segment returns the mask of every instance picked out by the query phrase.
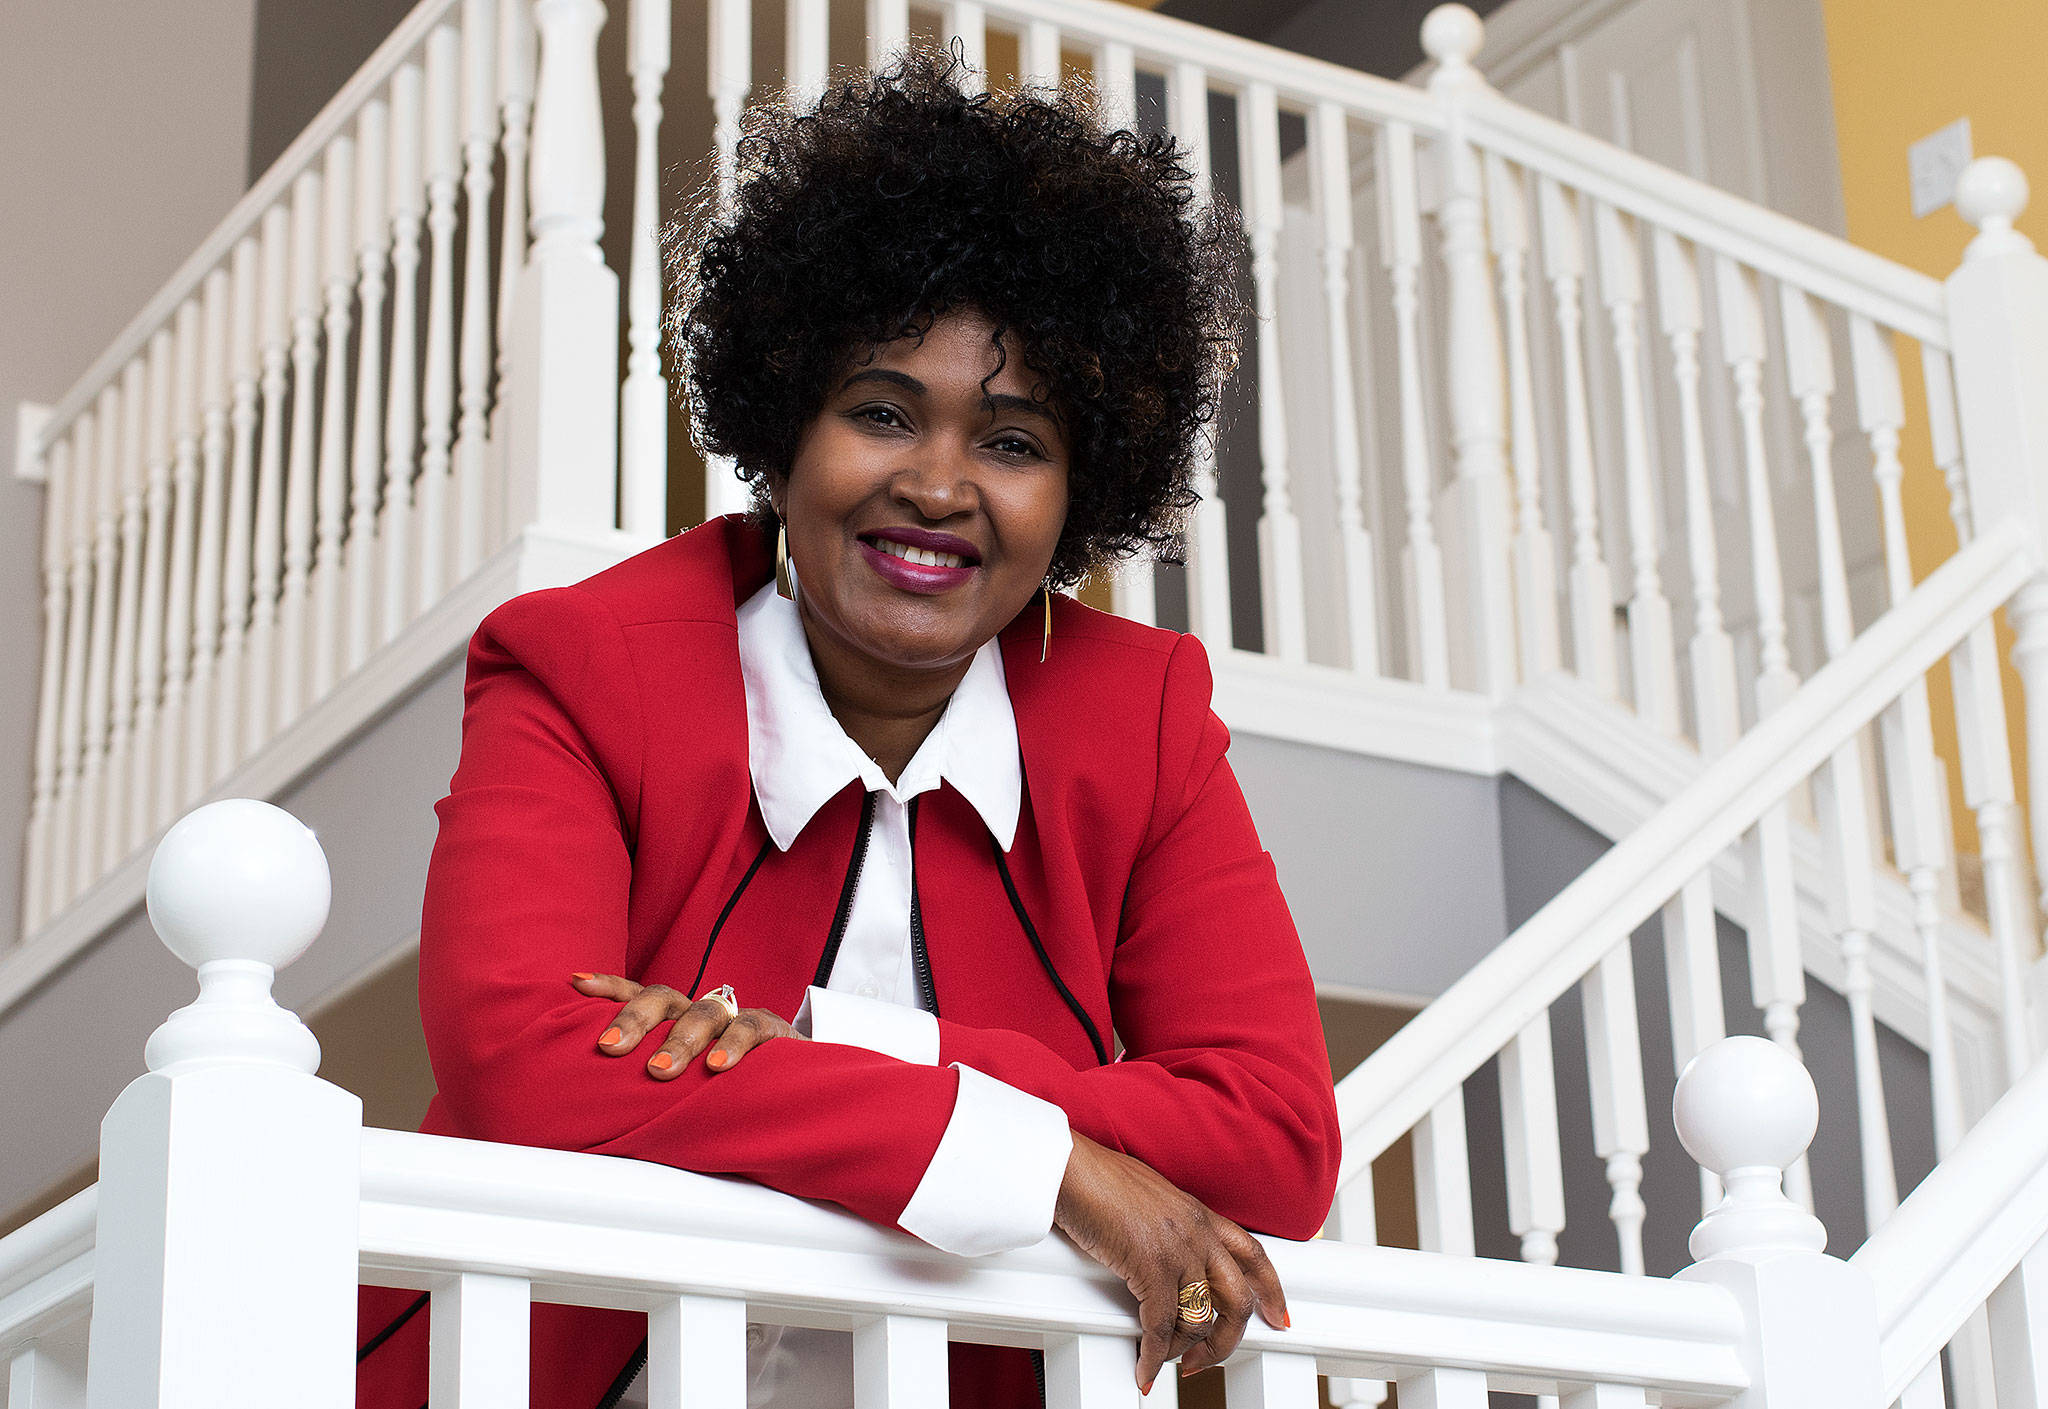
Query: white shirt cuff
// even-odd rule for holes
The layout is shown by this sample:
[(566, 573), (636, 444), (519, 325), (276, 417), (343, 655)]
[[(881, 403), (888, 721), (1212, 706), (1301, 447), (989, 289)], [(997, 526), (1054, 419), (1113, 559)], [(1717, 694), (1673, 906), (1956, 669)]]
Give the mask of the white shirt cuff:
[(800, 1035), (818, 1041), (861, 1047), (919, 1065), (936, 1065), (940, 1049), (940, 1035), (936, 1017), (928, 1011), (810, 985), (792, 1025)]
[(1071, 1132), (1063, 1109), (956, 1062), (960, 1080), (954, 1111), (928, 1168), (897, 1222), (904, 1230), (945, 1251), (968, 1257), (1026, 1247), (1043, 1239), (1051, 1229), (1056, 1200), (1072, 1148)]

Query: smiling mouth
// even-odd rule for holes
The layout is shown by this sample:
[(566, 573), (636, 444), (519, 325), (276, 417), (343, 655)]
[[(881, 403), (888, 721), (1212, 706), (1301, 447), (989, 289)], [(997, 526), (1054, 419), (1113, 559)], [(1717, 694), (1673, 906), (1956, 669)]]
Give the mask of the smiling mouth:
[(961, 568), (971, 565), (964, 555), (930, 549), (916, 547), (885, 538), (873, 538), (862, 540), (877, 550), (916, 565), (931, 567)]

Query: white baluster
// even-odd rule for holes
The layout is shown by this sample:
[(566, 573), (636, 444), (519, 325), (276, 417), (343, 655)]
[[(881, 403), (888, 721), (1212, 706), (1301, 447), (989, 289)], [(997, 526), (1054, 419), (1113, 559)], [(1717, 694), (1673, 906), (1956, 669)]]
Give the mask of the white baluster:
[[(714, 115), (714, 143), (720, 217), (730, 217), (736, 199), (740, 121), (751, 82), (751, 0), (709, 0), (709, 89)], [(907, 0), (868, 0), (867, 58), (870, 69), (880, 69), (885, 57), (907, 44), (908, 24)], [(704, 492), (706, 519), (748, 509), (748, 493), (730, 456), (706, 456)]]
[(120, 557), (111, 676), (110, 722), (107, 753), (105, 835), (102, 855), (107, 869), (125, 858), (134, 842), (130, 830), (135, 715), (138, 692), (138, 641), (143, 604), (146, 471), (145, 424), (147, 413), (147, 378), (144, 357), (138, 353), (123, 370), (120, 458)]
[(891, 57), (906, 47), (908, 40), (908, 0), (866, 0), (867, 34), (866, 64), (871, 71), (881, 70)]
[(1775, 1045), (1753, 1037), (1729, 1037), (1705, 1051), (1680, 1075), (1673, 1103), (1674, 1123), (1687, 1152), (1724, 1182), (1728, 1195), (1695, 1229), (1688, 1244), (1697, 1261), (1678, 1278), (1720, 1286), (1742, 1306), (1747, 1341), (1741, 1352), (1755, 1403), (1773, 1405), (1880, 1404), (1877, 1300), (1868, 1275), (1852, 1264), (1825, 1256), (1826, 1230), (1782, 1191), (1780, 1171), (1801, 1162), (1816, 1127), (1818, 1104), (1811, 1079), (1795, 1058)]
[(975, 95), (986, 90), (986, 19), (985, 6), (977, 0), (943, 0), (942, 39), (948, 45), (959, 43), (968, 72), (961, 76), (960, 87), (963, 92)]
[(1999, 1405), (2037, 1405), (2048, 1401), (2048, 1239), (2029, 1250), (1991, 1295), (1987, 1304), (1990, 1327), (1996, 1400)]
[(193, 661), (183, 756), (184, 768), (177, 790), (178, 806), (200, 796), (214, 776), (214, 734), (217, 728), (217, 660), (223, 625), (223, 586), (230, 436), (229, 380), (232, 352), (229, 335), (233, 299), (226, 267), (210, 272), (205, 286), (201, 378), (201, 457), (203, 466), (193, 601)]
[(102, 1125), (89, 1368), (93, 1404), (188, 1409), (279, 1404), (338, 1409), (352, 1402), (360, 1178), (361, 1102), (313, 1076), (320, 1051), (310, 1032), (270, 996), (275, 971), (305, 951), (326, 918), (332, 888), (320, 847), (307, 828), (268, 804), (235, 798), (203, 808), (173, 825), (151, 859), (147, 907), (168, 948), (199, 971), (199, 998), (159, 1026), (144, 1048), (148, 1069), (115, 1100)]
[[(668, 0), (633, 0), (630, 18), (636, 140), (634, 203), (628, 295), (628, 368), (620, 399), (621, 519), (625, 531), (649, 540), (665, 536), (667, 511), (668, 383), (663, 375), (659, 347), (662, 318), (660, 264), (657, 236), (660, 221), (657, 141), (662, 115), (662, 85), (670, 64), (671, 46)], [(795, 63), (799, 21), (815, 28), (816, 74), (805, 71), (809, 106), (814, 106), (824, 83), (825, 6), (816, 4), (817, 16), (800, 16), (792, 3), (790, 45)], [(813, 40), (805, 39), (806, 59)]]
[(1415, 1129), (1412, 1136), (1418, 1222), (1418, 1240), (1421, 1250), (1459, 1256), (1473, 1256), (1475, 1249), (1470, 1189), (1470, 1169), (1462, 1088), (1456, 1088)]
[[(272, 436), (264, 431), (259, 453), (259, 384), (266, 401), (269, 396), (271, 311), (282, 302), (271, 295), (273, 225), (284, 213), (266, 214), (263, 238), (245, 237), (236, 247), (233, 268), (234, 296), (231, 335), (233, 361), (231, 423), (234, 443), (225, 539), (223, 643), (219, 676), (221, 690), (215, 745), (215, 773), (224, 777), (250, 750), (249, 740), (258, 733), (252, 714), (267, 707), (267, 692), (248, 687), (247, 668), (256, 656), (259, 614), (265, 601), (274, 602), (274, 577), (266, 599), (256, 585), (254, 564), (276, 507), (276, 488), (259, 491), (259, 480), (277, 481), (261, 467), (272, 464)], [(259, 521), (255, 512), (259, 497), (267, 512)], [(268, 671), (268, 646), (265, 637), (263, 660)], [(265, 331), (259, 355), (259, 326)], [(276, 379), (281, 398), (282, 375)]]
[(1437, 147), (1443, 162), (1442, 200), (1437, 212), (1446, 278), (1446, 389), (1455, 473), (1451, 495), (1461, 555), (1460, 587), (1465, 609), (1460, 634), (1477, 690), (1499, 696), (1515, 685), (1516, 657), (1513, 616), (1502, 347), (1488, 254), (1482, 166), (1465, 130), (1466, 97), (1489, 91), (1473, 63), (1484, 36), (1475, 14), (1461, 6), (1438, 6), (1421, 28), (1423, 48), (1436, 61), (1428, 90), (1448, 111), (1448, 126)]
[(436, 604), (449, 586), (449, 509), (455, 405), (455, 293), (454, 256), (457, 192), (461, 169), (459, 144), (461, 40), (453, 25), (442, 24), (428, 36), (424, 114), (429, 255), (418, 506), (417, 612)]
[[(1070, 1335), (1051, 1338), (1044, 1351), (1044, 1389), (1046, 1409), (1109, 1409), (1109, 1405), (1134, 1409), (1142, 1400), (1133, 1379), (1133, 1352), (1131, 1343), (1123, 1338), (1104, 1335)], [(1160, 1379), (1173, 1379), (1174, 1367), (1170, 1364), (1162, 1369)]]
[(1487, 1409), (1489, 1401), (1485, 1374), (1481, 1371), (1439, 1367), (1425, 1370), (1399, 1380), (1397, 1403), (1404, 1409)]
[(1348, 125), (1344, 108), (1327, 100), (1316, 105), (1308, 125), (1311, 203), (1320, 228), (1331, 441), (1350, 666), (1358, 675), (1380, 674), (1375, 547), (1365, 519), (1351, 340), (1351, 266), (1354, 244)]
[(1060, 35), (1057, 25), (1048, 20), (1035, 19), (1028, 21), (1020, 40), (1021, 78), (1023, 82), (1049, 94), (1057, 92), (1063, 80)]
[(1679, 728), (1676, 664), (1670, 603), (1663, 593), (1659, 572), (1659, 540), (1647, 412), (1642, 375), (1640, 318), (1643, 286), (1634, 223), (1610, 205), (1597, 203), (1593, 218), (1601, 297), (1609, 316), (1620, 400), (1625, 502), (1629, 529), (1632, 578), (1627, 617), (1635, 711), (1647, 724), (1669, 735)]
[(68, 499), (77, 492), (71, 482), (70, 446), (61, 440), (38, 456), (46, 484), (43, 508), (42, 570), (44, 593), (43, 647), (35, 738), (33, 791), (26, 849), (21, 937), (32, 935), (52, 908), (49, 881), (52, 819), (57, 793), (59, 735), (65, 643), (67, 638)]
[[(1711, 875), (1703, 872), (1684, 885), (1677, 899), (1664, 908), (1661, 924), (1675, 1070), (1681, 1070), (1692, 1058), (1726, 1035), (1719, 957), (1717, 917)], [(1701, 1170), (1702, 1213), (1713, 1206), (1722, 1193), (1712, 1172)]]
[(1278, 246), (1283, 222), (1277, 96), (1271, 84), (1256, 80), (1248, 83), (1239, 101), (1239, 150), (1252, 259), (1257, 352), (1258, 435), (1263, 495), (1258, 532), (1266, 651), (1286, 661), (1306, 661), (1306, 611), (1300, 524), (1292, 500), (1281, 352)]
[(1402, 478), (1406, 520), (1403, 568), (1410, 674), (1428, 688), (1449, 688), (1448, 621), (1442, 556), (1432, 521), (1434, 491), (1422, 389), (1421, 355), (1418, 332), (1421, 243), (1413, 130), (1404, 124), (1392, 123), (1379, 127), (1376, 164), (1382, 262), (1390, 278), (1397, 344)]
[(159, 718), (164, 671), (166, 588), (172, 498), (174, 341), (170, 328), (160, 328), (152, 337), (149, 350), (147, 410), (145, 428), (144, 547), (136, 653), (136, 706), (130, 771), (127, 785), (128, 807), (124, 850), (143, 843), (153, 832)]
[[(325, 165), (322, 267), (324, 299), (324, 373), (317, 468), (316, 539), (311, 576), (311, 641), (310, 688), (315, 702), (327, 696), (342, 663), (342, 542), (348, 511), (347, 362), (356, 261), (351, 245), (356, 155), (353, 139), (341, 135), (330, 144)], [(372, 342), (377, 331), (365, 321), (363, 342)]]
[(80, 769), (85, 740), (86, 683), (90, 625), (93, 612), (93, 532), (96, 515), (97, 467), (90, 442), (91, 408), (81, 411), (60, 443), (61, 455), (53, 463), (52, 474), (62, 471), (65, 484), (68, 601), (60, 714), (56, 794), (51, 823), (47, 916), (67, 906), (83, 884), (77, 869), (79, 820), (82, 805)]
[[(1337, 1189), (1330, 1219), (1324, 1231), (1325, 1237), (1351, 1244), (1373, 1246), (1378, 1244), (1373, 1170), (1369, 1166)], [(1381, 1380), (1334, 1376), (1328, 1380), (1329, 1399), (1336, 1409), (1373, 1409), (1387, 1400), (1387, 1383)]]
[(854, 1333), (854, 1409), (943, 1409), (947, 1399), (947, 1339), (945, 1322), (892, 1314), (857, 1328)]
[(1315, 1356), (1266, 1351), (1233, 1358), (1225, 1368), (1225, 1394), (1232, 1409), (1314, 1409), (1320, 1404)]
[(508, 522), (599, 535), (615, 528), (618, 504), (613, 475), (618, 445), (618, 280), (601, 258), (605, 171), (595, 40), (606, 14), (598, 0), (540, 0), (535, 12), (542, 46), (530, 174), (533, 245), (515, 308), (513, 374), (508, 422)]
[(1561, 1409), (1643, 1409), (1648, 1402), (1645, 1392), (1640, 1386), (1622, 1385), (1593, 1385), (1580, 1387), (1564, 1395), (1561, 1400)]
[[(1961, 1137), (1964, 1119), (1949, 1016), (1942, 952), (1942, 874), (1952, 850), (1945, 794), (1936, 754), (1925, 678), (1914, 680), (1880, 719), (1895, 857), (1913, 898), (1915, 927), (1921, 942), (1922, 972), (1927, 988), (1927, 1047), (1938, 1158), (1944, 1157)], [(1911, 592), (1913, 584), (1901, 493), (1900, 432), (1905, 412), (1897, 362), (1888, 336), (1859, 315), (1850, 317), (1852, 365), (1860, 426), (1870, 443), (1880, 506), (1889, 604), (1895, 606)]]
[(1626, 941), (1608, 953), (1582, 983), (1588, 1070), (1596, 1152), (1605, 1162), (1607, 1179), (1612, 1192), (1609, 1213), (1618, 1237), (1620, 1271), (1633, 1275), (1643, 1274), (1642, 1227), (1646, 1210), (1641, 1196), (1642, 1158), (1648, 1151), (1648, 1129), (1635, 998), (1632, 954)]
[(381, 641), (389, 642), (411, 619), (416, 598), (414, 553), (415, 479), (419, 446), (417, 332), (417, 277), (421, 261), (423, 78), (420, 66), (407, 62), (394, 73), (391, 86), (390, 183), (393, 276), (391, 353), (385, 428), (384, 496), (379, 537), (383, 566)]
[(796, 111), (809, 111), (817, 106), (826, 85), (830, 18), (827, 0), (786, 0), (786, 18), (785, 91), (787, 104)]
[(291, 344), (292, 390), (289, 455), (285, 486), (281, 592), (278, 605), (279, 643), (276, 683), (276, 726), (281, 729), (293, 723), (303, 708), (307, 674), (307, 648), (310, 611), (310, 572), (314, 534), (317, 447), (315, 401), (321, 349), (321, 220), (324, 187), (318, 172), (307, 170), (294, 183), (291, 223)]
[(490, 426), (491, 471), (486, 488), (486, 551), (505, 542), (506, 387), (510, 369), (509, 341), (516, 288), (526, 261), (528, 233), (527, 195), (529, 136), (535, 78), (536, 50), (532, 0), (499, 0), (498, 37), (498, 79), (505, 172), (498, 268), (493, 395)]
[(1922, 369), (1934, 463), (1942, 473), (1948, 494), (1949, 512), (1960, 543), (1968, 542), (1972, 534), (1967, 482), (1963, 466), (1950, 359), (1944, 350), (1922, 343), (1921, 348)]
[(345, 672), (354, 672), (367, 658), (375, 643), (379, 490), (383, 457), (383, 315), (390, 236), (386, 183), (390, 157), (388, 107), (381, 98), (366, 103), (357, 125), (356, 278), (362, 310), (362, 332), (359, 338), (349, 475), (349, 521), (343, 568), (346, 592)]
[[(1232, 647), (1231, 588), (1227, 542), (1227, 524), (1212, 443), (1205, 437), (1196, 455), (1195, 482), (1199, 496), (1186, 539), (1190, 630), (1201, 637), (1213, 656), (1227, 651)], [(1175, 63), (1168, 81), (1168, 126), (1186, 151), (1197, 207), (1206, 207), (1211, 198), (1211, 154), (1208, 119), (1208, 88), (1206, 72), (1200, 64), (1186, 61)], [(1190, 211), (1191, 216), (1199, 219), (1200, 209)]]
[(667, 1300), (649, 1313), (647, 1378), (650, 1409), (679, 1409), (686, 1404), (720, 1405), (745, 1403), (747, 1387), (745, 1302), (738, 1300), (688, 1295)]
[(1608, 698), (1619, 694), (1613, 627), (1614, 599), (1612, 582), (1602, 551), (1587, 394), (1581, 303), (1584, 263), (1579, 219), (1573, 196), (1548, 176), (1538, 182), (1538, 207), (1542, 238), (1545, 276), (1550, 283), (1559, 340), (1567, 494), (1572, 527), (1568, 585), (1573, 663), (1578, 678)]
[(200, 461), (200, 411), (201, 305), (196, 296), (182, 304), (177, 315), (173, 396), (172, 513), (164, 636), (164, 680), (160, 732), (156, 745), (156, 775), (151, 787), (153, 809), (144, 830), (151, 835), (171, 823), (184, 799), (180, 793), (186, 726), (187, 684), (191, 670), (193, 639), (193, 606)]
[(1488, 227), (1498, 278), (1506, 349), (1512, 477), (1516, 507), (1512, 554), (1518, 649), (1524, 679), (1558, 668), (1561, 655), (1556, 607), (1555, 550), (1542, 514), (1541, 454), (1535, 412), (1527, 302), (1528, 228), (1525, 191), (1521, 173), (1495, 154), (1486, 153)]
[[(1840, 749), (1816, 777), (1816, 806), (1828, 852), (1827, 863), (1831, 917), (1843, 955), (1855, 1063), (1866, 1226), (1876, 1230), (1897, 1206), (1897, 1190), (1879, 1064), (1868, 955), (1875, 918), (1874, 848), (1860, 751), (1854, 741)], [(1810, 298), (1798, 289), (1781, 286), (1790, 389), (1801, 409), (1814, 501), (1823, 642), (1830, 659), (1847, 649), (1854, 635), (1833, 477), (1830, 407), (1835, 382), (1827, 330)]]
[(87, 1323), (86, 1319), (42, 1333), (34, 1339), (11, 1348), (3, 1358), (5, 1366), (6, 1403), (10, 1409), (87, 1409)]
[(494, 313), (490, 300), (490, 211), (494, 161), (498, 138), (494, 20), (496, 0), (464, 0), (462, 15), (463, 182), (466, 204), (460, 349), (459, 423), (454, 452), (454, 581), (466, 580), (483, 559), (487, 512), (487, 458), (493, 363), (492, 344)]
[(1549, 1013), (1546, 1009), (1533, 1020), (1501, 1051), (1499, 1063), (1505, 1163), (1510, 1229), (1521, 1239), (1521, 1259), (1536, 1265), (1553, 1265), (1558, 1257), (1557, 1235), (1565, 1225), (1565, 1202)]
[[(1105, 130), (1136, 130), (1135, 57), (1129, 44), (1111, 41), (1103, 43), (1096, 51), (1093, 76)], [(1112, 609), (1119, 615), (1151, 626), (1157, 623), (1155, 564), (1150, 549), (1142, 549), (1118, 566), (1111, 581)]]
[(92, 604), (84, 710), (84, 733), (77, 834), (73, 849), (74, 867), (67, 893), (74, 896), (99, 878), (103, 865), (107, 734), (111, 700), (111, 667), (118, 559), (118, 530), (121, 502), (119, 459), (120, 389), (112, 378), (98, 396), (95, 414), (80, 417), (77, 463), (82, 475), (92, 462), (94, 519)]
[(528, 1283), (520, 1278), (480, 1273), (462, 1273), (432, 1287), (430, 1313), (432, 1318), (429, 1363), (429, 1393), (432, 1404), (450, 1409), (497, 1409), (527, 1401), (531, 1299)]

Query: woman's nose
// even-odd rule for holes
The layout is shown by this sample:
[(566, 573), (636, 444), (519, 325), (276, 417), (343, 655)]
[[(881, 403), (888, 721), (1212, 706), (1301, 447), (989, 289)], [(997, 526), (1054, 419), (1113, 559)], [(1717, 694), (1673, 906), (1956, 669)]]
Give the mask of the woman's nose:
[(964, 450), (948, 446), (926, 444), (897, 472), (891, 485), (895, 498), (928, 519), (937, 520), (970, 510), (978, 503), (978, 487), (973, 479), (971, 459)]

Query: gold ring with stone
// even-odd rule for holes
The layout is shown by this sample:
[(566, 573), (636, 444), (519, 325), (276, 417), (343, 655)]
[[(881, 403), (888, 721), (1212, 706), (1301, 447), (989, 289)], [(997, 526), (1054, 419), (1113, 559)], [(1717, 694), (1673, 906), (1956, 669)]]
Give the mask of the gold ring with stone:
[(1183, 1286), (1178, 1296), (1179, 1320), (1182, 1326), (1190, 1330), (1204, 1330), (1217, 1321), (1217, 1312), (1213, 1304), (1210, 1285), (1207, 1280), (1198, 1279)]
[(729, 1022), (736, 1020), (739, 1010), (734, 991), (730, 984), (725, 984), (701, 996), (697, 1001), (704, 1002), (708, 1001), (722, 1006), (727, 1012)]

